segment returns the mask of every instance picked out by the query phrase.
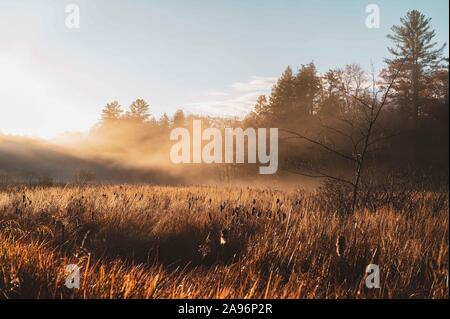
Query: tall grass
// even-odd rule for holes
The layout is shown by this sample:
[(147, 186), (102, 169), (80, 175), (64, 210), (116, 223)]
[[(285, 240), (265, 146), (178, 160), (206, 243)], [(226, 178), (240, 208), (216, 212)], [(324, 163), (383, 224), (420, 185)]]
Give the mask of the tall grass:
[[(408, 192), (407, 196), (381, 194), (374, 205), (362, 205), (352, 216), (341, 210), (324, 191), (312, 193), (266, 189), (211, 187), (174, 187), (116, 185), (112, 186), (78, 186), (32, 188), (12, 187), (0, 191), (0, 298), (448, 298), (448, 257), (449, 237), (448, 192)], [(370, 263), (379, 265), (381, 273), (381, 288), (368, 290), (365, 285), (366, 268)], [(65, 286), (67, 264), (77, 264), (81, 270), (80, 289), (70, 289)]]

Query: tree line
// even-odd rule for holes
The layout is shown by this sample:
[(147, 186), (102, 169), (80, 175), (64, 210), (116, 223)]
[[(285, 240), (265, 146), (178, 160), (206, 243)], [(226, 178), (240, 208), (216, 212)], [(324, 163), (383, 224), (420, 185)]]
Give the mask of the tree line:
[[(374, 70), (367, 72), (360, 64), (351, 64), (344, 67), (331, 69), (323, 74), (319, 74), (313, 62), (302, 65), (295, 73), (290, 66), (281, 75), (269, 96), (263, 95), (258, 98), (255, 107), (245, 119), (246, 123), (265, 126), (270, 125), (281, 125), (292, 119), (308, 119), (313, 116), (330, 118), (358, 112), (358, 100), (367, 100), (372, 98), (371, 91), (374, 79), (376, 87), (383, 88), (393, 76), (402, 60), (404, 66), (394, 82), (388, 104), (389, 110), (399, 115), (403, 123), (408, 122), (412, 128), (418, 128), (421, 118), (437, 116), (448, 104), (448, 81), (449, 59), (443, 56), (445, 44), (438, 46), (434, 39), (436, 34), (431, 25), (431, 19), (416, 10), (412, 10), (400, 19), (401, 23), (392, 27), (392, 33), (387, 36), (391, 41), (388, 51), (390, 56), (385, 59), (385, 66), (379, 74), (373, 74)], [(142, 99), (137, 99), (130, 106), (126, 113), (117, 101), (109, 102), (102, 111), (102, 124), (122, 120), (154, 123), (166, 128), (170, 123), (183, 125), (186, 118), (182, 110), (178, 110), (170, 120), (166, 113), (157, 121), (151, 117), (148, 103)]]
[(390, 110), (400, 115), (403, 123), (407, 122), (413, 128), (418, 128), (421, 118), (437, 116), (441, 110), (448, 107), (448, 76), (449, 60), (442, 55), (446, 44), (439, 46), (434, 39), (436, 34), (431, 25), (431, 19), (416, 10), (411, 10), (401, 20), (401, 24), (392, 27), (392, 33), (387, 36), (392, 41), (388, 49), (390, 56), (384, 60), (385, 66), (379, 75), (367, 72), (359, 64), (351, 64), (344, 67), (332, 69), (319, 75), (313, 62), (301, 66), (296, 73), (288, 66), (275, 85), (270, 96), (260, 96), (253, 111), (249, 116), (250, 120), (257, 124), (282, 123), (291, 118), (307, 118), (312, 116), (333, 117), (357, 112), (359, 100), (370, 100), (372, 96), (370, 92), (375, 77), (376, 86), (382, 88), (393, 78), (401, 63), (404, 63), (400, 73), (396, 77), (388, 103)]
[[(310, 163), (329, 163), (335, 168), (340, 168), (341, 162), (328, 156), (338, 153), (347, 154), (357, 162), (361, 156), (361, 143), (371, 147), (364, 156), (374, 162), (395, 162), (401, 166), (413, 159), (413, 165), (429, 165), (431, 160), (448, 165), (448, 114), (449, 104), (448, 89), (449, 59), (443, 55), (446, 44), (439, 45), (435, 40), (436, 33), (431, 24), (431, 19), (414, 9), (400, 19), (400, 24), (392, 27), (388, 37), (391, 44), (387, 49), (388, 55), (384, 60), (384, 68), (378, 73), (374, 70), (365, 70), (359, 63), (331, 69), (320, 74), (313, 62), (302, 65), (295, 71), (288, 66), (273, 87), (269, 95), (260, 95), (252, 111), (242, 120), (189, 115), (179, 110), (171, 117), (164, 113), (158, 121), (151, 115), (148, 103), (140, 98), (132, 103), (126, 112), (116, 100), (107, 104), (103, 109), (98, 132), (107, 132), (109, 128), (121, 128), (131, 140), (154, 139), (153, 147), (167, 143), (167, 134), (172, 127), (189, 126), (193, 119), (202, 119), (206, 126), (227, 127), (277, 127), (286, 132), (280, 147), (280, 156), (288, 168), (297, 167), (299, 162), (310, 169)], [(326, 150), (310, 149), (305, 153), (305, 147), (324, 145)], [(294, 132), (303, 137), (300, 141), (287, 132)], [(367, 139), (367, 127), (370, 124), (370, 139)], [(383, 112), (376, 111), (382, 106)], [(325, 172), (326, 168), (322, 167), (320, 171)], [(376, 122), (371, 124), (376, 116)]]

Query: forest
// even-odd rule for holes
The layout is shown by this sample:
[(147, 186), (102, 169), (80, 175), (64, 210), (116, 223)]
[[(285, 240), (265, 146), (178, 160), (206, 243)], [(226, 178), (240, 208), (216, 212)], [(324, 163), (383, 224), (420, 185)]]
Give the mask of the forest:
[[(395, 172), (410, 175), (425, 170), (429, 176), (442, 177), (442, 171), (448, 171), (448, 120), (449, 116), (448, 81), (449, 59), (443, 55), (446, 44), (437, 44), (434, 40), (435, 33), (428, 18), (418, 11), (410, 11), (401, 21), (400, 25), (393, 26), (384, 67), (381, 71), (367, 70), (357, 63), (335, 68), (323, 73), (318, 72), (314, 62), (303, 64), (296, 70), (289, 67), (282, 73), (269, 96), (260, 95), (252, 111), (244, 118), (216, 118), (191, 114), (180, 109), (170, 117), (166, 114), (156, 120), (151, 114), (151, 108), (145, 100), (138, 99), (130, 105), (127, 111), (116, 101), (109, 102), (103, 109), (100, 123), (90, 132), (97, 150), (102, 153), (102, 144), (109, 150), (120, 152), (121, 145), (127, 145), (134, 150), (144, 147), (141, 155), (145, 157), (145, 152), (158, 153), (167, 161), (167, 138), (174, 127), (186, 127), (191, 129), (193, 119), (201, 119), (204, 125), (217, 128), (234, 127), (250, 128), (255, 127), (268, 128), (275, 127), (280, 129), (280, 174), (318, 175), (324, 177), (337, 171), (343, 176), (353, 167), (345, 157), (356, 158), (361, 155), (368, 127), (371, 123), (370, 112), (379, 113), (370, 133), (370, 140), (365, 161), (379, 174)], [(228, 178), (235, 178), (254, 174), (255, 170), (247, 165), (230, 165), (227, 169)], [(115, 146), (114, 140), (121, 144)]]

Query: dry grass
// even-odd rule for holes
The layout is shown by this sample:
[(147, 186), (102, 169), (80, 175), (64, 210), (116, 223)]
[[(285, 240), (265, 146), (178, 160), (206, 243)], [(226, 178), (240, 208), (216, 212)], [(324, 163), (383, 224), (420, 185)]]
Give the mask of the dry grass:
[[(389, 196), (372, 210), (361, 208), (353, 215), (333, 213), (328, 198), (322, 193), (311, 194), (298, 191), (284, 191), (214, 187), (117, 186), (105, 186), (26, 188), (11, 188), (0, 191), (0, 298), (448, 298), (448, 226), (448, 193), (411, 192), (399, 202), (393, 201), (399, 196)], [(371, 263), (379, 264), (381, 272), (381, 289), (365, 289), (365, 267)], [(81, 289), (65, 288), (65, 267), (68, 263), (81, 266)]]

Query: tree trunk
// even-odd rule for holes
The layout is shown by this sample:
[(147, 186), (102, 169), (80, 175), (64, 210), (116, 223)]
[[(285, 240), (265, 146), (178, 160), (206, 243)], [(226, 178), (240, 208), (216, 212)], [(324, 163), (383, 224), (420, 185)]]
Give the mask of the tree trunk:
[(412, 113), (413, 127), (415, 129), (417, 129), (418, 125), (419, 115), (419, 66), (416, 60), (415, 62), (414, 60), (413, 69), (413, 115)]

